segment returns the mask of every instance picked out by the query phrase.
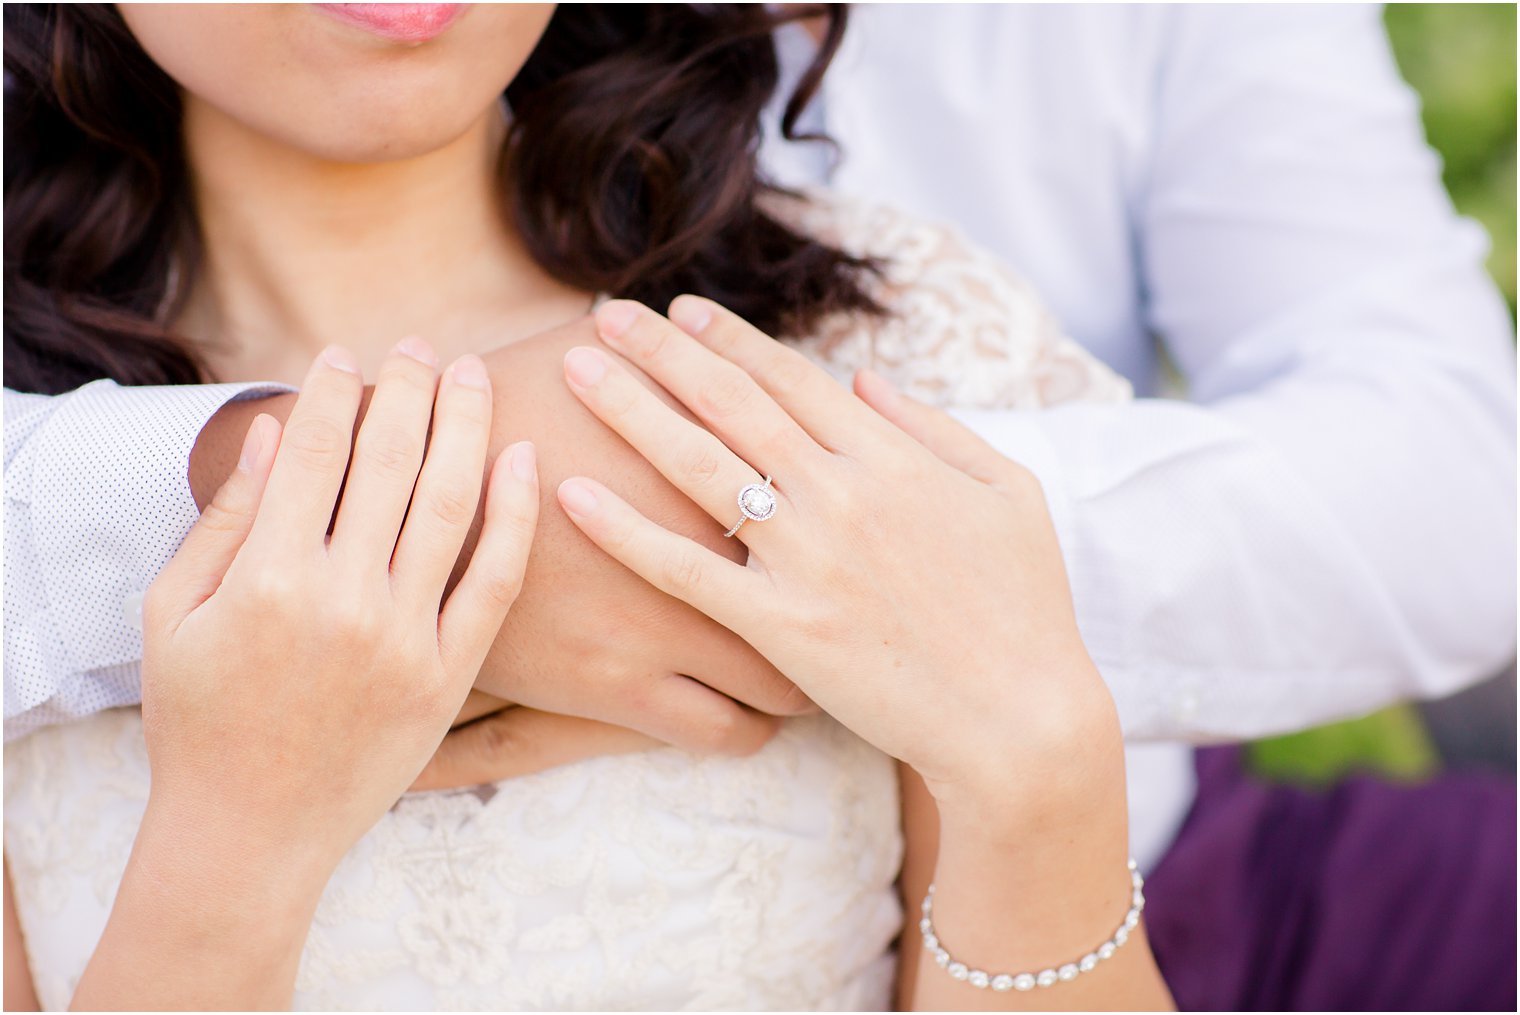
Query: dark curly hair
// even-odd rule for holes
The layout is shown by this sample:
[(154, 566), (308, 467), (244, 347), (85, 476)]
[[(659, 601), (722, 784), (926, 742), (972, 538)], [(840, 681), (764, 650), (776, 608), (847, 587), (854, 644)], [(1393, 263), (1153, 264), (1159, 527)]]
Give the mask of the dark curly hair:
[[(562, 5), (506, 94), (514, 118), (500, 156), (501, 205), (539, 263), (556, 279), (588, 291), (612, 293), (661, 307), (683, 291), (712, 297), (773, 335), (799, 334), (831, 312), (880, 312), (863, 285), (873, 265), (800, 233), (765, 212), (759, 199), (771, 188), (757, 176), (759, 117), (778, 84), (778, 63), (771, 32), (780, 22), (823, 11), (770, 12), (762, 5)], [(193, 342), (168, 330), (196, 265), (200, 245), (181, 136), (181, 97), (177, 86), (141, 49), (111, 4), (7, 4), (4, 8), (5, 114), (4, 383), (17, 390), (57, 394), (102, 377), (126, 384), (198, 383), (207, 379)], [(782, 134), (795, 141), (795, 119), (816, 89), (844, 33), (846, 10), (830, 5), (824, 41), (785, 110)]]

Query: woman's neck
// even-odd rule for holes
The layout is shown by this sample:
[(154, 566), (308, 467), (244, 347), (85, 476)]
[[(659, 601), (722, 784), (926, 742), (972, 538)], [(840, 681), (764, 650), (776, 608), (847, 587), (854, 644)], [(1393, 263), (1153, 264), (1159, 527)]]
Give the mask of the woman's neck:
[(494, 346), (563, 321), (585, 310), (590, 298), (552, 280), (535, 264), (498, 209), (496, 159), (505, 125), (494, 109), (449, 145), (414, 158), (360, 165), (327, 162), (256, 134), (210, 107), (189, 99), (185, 116), (185, 138), (202, 241), (202, 256), (177, 330), (203, 342), (210, 369), (217, 377), (299, 380), (315, 351), (336, 341), (355, 349), (369, 374), (396, 340), (414, 334), (427, 338), (445, 359), (472, 349)]

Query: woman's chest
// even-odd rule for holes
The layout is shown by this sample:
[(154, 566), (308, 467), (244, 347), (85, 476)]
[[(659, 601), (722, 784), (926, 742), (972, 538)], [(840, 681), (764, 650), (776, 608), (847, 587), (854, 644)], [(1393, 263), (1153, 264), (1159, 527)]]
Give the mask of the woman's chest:
[[(893, 763), (825, 718), (793, 721), (767, 748), (747, 759), (699, 759), (671, 750), (595, 760), (474, 791), (408, 795), (350, 852), (327, 887), (307, 942), (294, 1000), (297, 1008), (765, 1008), (880, 1007), (888, 1003), (892, 976), (890, 945), (901, 923), (894, 887), (901, 854)], [(107, 917), (147, 795), (147, 770), (136, 711), (122, 710), (36, 735), (6, 749), (6, 842), (34, 978), (46, 1006), (65, 1006)]]

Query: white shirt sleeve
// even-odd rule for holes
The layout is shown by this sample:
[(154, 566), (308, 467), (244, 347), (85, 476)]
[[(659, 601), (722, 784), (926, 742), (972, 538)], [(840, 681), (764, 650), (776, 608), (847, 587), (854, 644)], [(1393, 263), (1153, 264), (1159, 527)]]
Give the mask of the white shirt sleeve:
[(1188, 383), (1190, 403), (1146, 399), (1125, 407), (1073, 406), (1033, 416), (965, 413), (965, 418), (1009, 455), (1030, 463), (1052, 494), (1084, 637), (1116, 694), (1127, 731), (1133, 737), (1253, 737), (1368, 711), (1404, 696), (1439, 696), (1489, 674), (1514, 657), (1516, 642), (1516, 424), (1513, 325), (1482, 265), (1486, 244), (1480, 228), (1455, 216), (1440, 180), (1439, 161), (1423, 142), (1413, 96), (1397, 76), (1375, 7), (1318, 9), (1306, 18), (1226, 6), (1180, 11), (1157, 69), (1148, 176), (1133, 216), (1148, 318)]
[(229, 384), (123, 388), (110, 381), (98, 381), (57, 397), (4, 391), (4, 738), (8, 740), (40, 727), (138, 701), (142, 639), (135, 608), (141, 596), (199, 516), (188, 481), (189, 455), (203, 426), (228, 400), (272, 394), (290, 389), (273, 385)]

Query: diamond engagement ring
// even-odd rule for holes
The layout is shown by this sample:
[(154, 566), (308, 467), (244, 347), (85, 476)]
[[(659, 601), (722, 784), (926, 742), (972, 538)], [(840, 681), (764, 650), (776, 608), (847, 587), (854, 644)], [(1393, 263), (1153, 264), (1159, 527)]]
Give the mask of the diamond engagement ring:
[(734, 526), (724, 533), (725, 538), (733, 537), (748, 520), (765, 521), (773, 515), (777, 506), (777, 500), (774, 492), (771, 488), (772, 478), (767, 475), (763, 483), (746, 485), (738, 492), (737, 503), (742, 516)]

